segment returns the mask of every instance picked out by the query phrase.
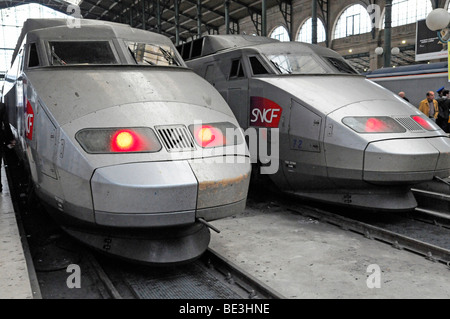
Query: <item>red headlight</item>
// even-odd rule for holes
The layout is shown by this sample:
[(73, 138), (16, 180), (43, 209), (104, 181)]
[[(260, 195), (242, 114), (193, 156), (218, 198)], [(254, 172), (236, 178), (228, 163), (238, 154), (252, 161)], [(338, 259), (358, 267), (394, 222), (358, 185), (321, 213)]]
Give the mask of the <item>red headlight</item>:
[(432, 125), (431, 121), (421, 116), (417, 115), (416, 116), (412, 116), (413, 120), (419, 124), (422, 127), (426, 130), (430, 131), (437, 130), (437, 128)]
[[(220, 123), (212, 123), (197, 125), (190, 125), (189, 127), (194, 137), (197, 144), (204, 148), (209, 148), (229, 145), (233, 145), (242, 144), (243, 140), (242, 132), (238, 128), (232, 124), (227, 122), (222, 122)], [(227, 134), (230, 134), (229, 138), (226, 138)]]
[(349, 127), (355, 131), (359, 133), (403, 133), (407, 130), (403, 127), (393, 119), (389, 117), (345, 117), (342, 121), (345, 125)]
[(222, 146), (226, 144), (224, 136), (220, 130), (210, 125), (202, 125), (194, 128), (194, 136), (198, 144), (203, 147), (211, 147)]
[(146, 148), (141, 138), (136, 132), (129, 130), (118, 130), (114, 135), (111, 140), (111, 150), (114, 152), (137, 152), (141, 151)]
[(74, 136), (86, 152), (91, 153), (115, 153), (119, 152), (123, 153), (130, 152), (156, 152), (160, 150), (161, 146), (154, 132), (149, 128), (119, 128), (107, 128), (103, 129), (83, 129)]

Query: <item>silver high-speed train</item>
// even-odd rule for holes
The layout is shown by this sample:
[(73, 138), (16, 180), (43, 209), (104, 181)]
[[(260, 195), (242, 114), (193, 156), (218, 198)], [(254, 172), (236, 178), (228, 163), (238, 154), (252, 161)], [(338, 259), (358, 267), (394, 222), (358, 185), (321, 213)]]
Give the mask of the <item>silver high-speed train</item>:
[[(196, 258), (204, 252), (210, 241), (209, 221), (241, 212), (245, 206), (251, 169), (248, 150), (235, 117), (226, 102), (210, 84), (186, 67), (171, 41), (166, 37), (120, 24), (82, 19), (78, 26), (61, 19), (29, 19), (25, 23), (14, 54), (12, 66), (7, 73), (3, 91), (10, 123), (17, 141), (17, 152), (29, 171), (37, 195), (67, 232), (81, 241), (106, 253), (141, 262), (157, 264), (168, 264), (188, 261)], [(234, 139), (225, 139), (225, 129), (234, 129)]]
[(352, 206), (388, 210), (410, 210), (418, 205), (410, 190), (411, 185), (450, 175), (450, 140), (436, 124), (415, 108), (391, 92), (359, 75), (342, 57), (332, 50), (319, 46), (296, 42), (282, 42), (264, 37), (240, 35), (218, 35), (205, 37), (177, 47), (188, 66), (216, 87), (229, 104), (243, 128), (263, 130), (266, 140), (273, 138), (274, 128), (279, 134), (279, 151), (262, 160), (258, 150), (257, 162), (251, 149), (252, 161), (262, 169), (267, 165), (267, 158), (280, 167), (268, 176), (283, 191), (311, 199)]

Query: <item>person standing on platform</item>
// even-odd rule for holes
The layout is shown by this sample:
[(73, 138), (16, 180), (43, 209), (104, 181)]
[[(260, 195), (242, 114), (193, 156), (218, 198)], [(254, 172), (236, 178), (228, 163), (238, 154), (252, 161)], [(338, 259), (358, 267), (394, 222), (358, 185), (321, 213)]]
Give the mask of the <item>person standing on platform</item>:
[(448, 133), (449, 129), (448, 130), (449, 114), (449, 106), (450, 101), (448, 100), (449, 96), (449, 90), (443, 90), (442, 94), (442, 98), (438, 99), (438, 115), (436, 120), (436, 124), (447, 133)]
[[(15, 140), (11, 130), (10, 125), (7, 118), (6, 106), (1, 100), (1, 95), (0, 97), (0, 166), (1, 166), (3, 155), (4, 148), (6, 143), (9, 148), (11, 148), (15, 146)], [(2, 192), (1, 175), (1, 168), (0, 171), (0, 192)]]
[(410, 102), (408, 98), (405, 96), (405, 92), (402, 91), (398, 93), (399, 96), (408, 102)]
[(420, 102), (419, 109), (422, 112), (427, 116), (435, 122), (438, 115), (438, 103), (434, 98), (434, 91), (430, 91), (426, 93), (426, 99), (425, 99)]
[(444, 93), (445, 87), (443, 86), (436, 91), (438, 94), (438, 98), (435, 100), (438, 100), (444, 96), (443, 91)]

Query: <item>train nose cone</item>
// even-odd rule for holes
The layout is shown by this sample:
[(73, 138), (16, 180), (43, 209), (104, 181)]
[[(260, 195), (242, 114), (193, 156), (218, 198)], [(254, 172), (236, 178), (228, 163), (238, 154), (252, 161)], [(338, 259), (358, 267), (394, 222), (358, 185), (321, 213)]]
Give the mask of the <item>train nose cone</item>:
[(435, 176), (448, 177), (450, 174), (450, 139), (442, 137), (435, 138), (407, 139), (398, 139), (379, 141), (373, 142), (369, 144), (364, 153), (364, 166), (363, 179), (368, 182), (383, 183), (392, 183), (417, 182), (431, 180)]
[(91, 184), (96, 223), (105, 226), (136, 227), (174, 226), (190, 224), (195, 222), (195, 213), (197, 198), (197, 180), (189, 165), (186, 161), (156, 162), (135, 163), (106, 167), (97, 169), (92, 177)]

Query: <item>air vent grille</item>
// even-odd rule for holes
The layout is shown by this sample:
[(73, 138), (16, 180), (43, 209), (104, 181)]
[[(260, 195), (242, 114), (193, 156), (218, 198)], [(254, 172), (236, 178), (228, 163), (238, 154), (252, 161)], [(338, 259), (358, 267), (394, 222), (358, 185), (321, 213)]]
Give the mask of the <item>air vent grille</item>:
[(172, 126), (160, 126), (155, 128), (164, 145), (169, 152), (184, 151), (195, 150), (194, 142), (192, 137), (185, 126), (181, 125), (174, 125)]
[(393, 118), (408, 130), (414, 132), (424, 132), (423, 128), (418, 125), (411, 117), (395, 117), (397, 118)]

